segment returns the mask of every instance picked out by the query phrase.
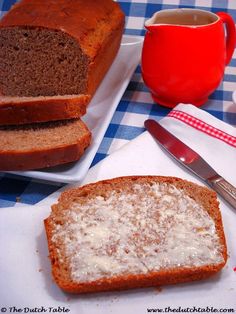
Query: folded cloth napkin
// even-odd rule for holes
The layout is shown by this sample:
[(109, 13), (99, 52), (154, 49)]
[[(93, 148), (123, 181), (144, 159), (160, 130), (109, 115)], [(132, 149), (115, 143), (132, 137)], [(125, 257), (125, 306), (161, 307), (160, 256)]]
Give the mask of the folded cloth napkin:
[(173, 134), (198, 153), (221, 175), (231, 182), (232, 184), (236, 186), (236, 167), (233, 166), (236, 159), (236, 129), (233, 127), (223, 122), (206, 112), (191, 105), (184, 105), (180, 104), (173, 110), (170, 113), (167, 117), (161, 120), (161, 124)]
[[(236, 129), (233, 127), (219, 120), (210, 114), (192, 105), (179, 104), (165, 117), (159, 121), (161, 125), (198, 153), (222, 176), (232, 184), (236, 186)], [(160, 147), (147, 131), (99, 163), (89, 171), (82, 184), (102, 179), (109, 178), (120, 175), (148, 174), (177, 176), (197, 182), (199, 182), (199, 179), (183, 168), (166, 153)]]

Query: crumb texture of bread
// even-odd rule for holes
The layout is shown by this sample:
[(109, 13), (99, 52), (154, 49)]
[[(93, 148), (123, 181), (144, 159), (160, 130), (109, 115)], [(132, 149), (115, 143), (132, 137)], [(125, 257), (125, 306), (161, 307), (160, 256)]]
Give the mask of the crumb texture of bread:
[(1, 144), (0, 153), (0, 171), (26, 170), (35, 169), (53, 166), (78, 160), (82, 155), (91, 142), (91, 133), (81, 119), (75, 119), (73, 120), (67, 120), (44, 123), (10, 126), (0, 126), (0, 133)]
[(75, 293), (125, 289), (183, 282), (204, 279), (219, 271), (225, 265), (227, 258), (227, 251), (221, 217), (215, 192), (187, 181), (172, 177), (148, 176), (134, 176), (117, 178), (102, 181), (62, 193), (57, 204), (52, 206), (52, 213), (45, 221), (53, 276), (57, 284), (66, 291)]

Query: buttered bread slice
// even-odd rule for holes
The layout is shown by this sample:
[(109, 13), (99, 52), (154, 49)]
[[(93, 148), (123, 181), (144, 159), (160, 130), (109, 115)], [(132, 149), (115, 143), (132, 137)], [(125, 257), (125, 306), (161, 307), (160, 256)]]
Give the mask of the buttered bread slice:
[(216, 193), (206, 188), (187, 181), (172, 177), (148, 176), (133, 176), (116, 178), (87, 185), (80, 188), (72, 189), (62, 193), (57, 204), (52, 206), (52, 213), (45, 221), (49, 250), (52, 266), (52, 274), (59, 287), (66, 291), (76, 293), (135, 288), (177, 283), (203, 279), (215, 274), (225, 265), (227, 258), (227, 252), (224, 233)]

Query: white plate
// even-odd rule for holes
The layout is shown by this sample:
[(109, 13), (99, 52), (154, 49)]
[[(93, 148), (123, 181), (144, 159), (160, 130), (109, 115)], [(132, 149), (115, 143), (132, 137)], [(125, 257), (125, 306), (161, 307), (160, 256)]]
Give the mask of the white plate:
[[(234, 240), (235, 226), (235, 213), (221, 203), (230, 257), (226, 266), (221, 273), (208, 280), (159, 288), (137, 289), (128, 291), (82, 295), (72, 295), (64, 293), (52, 282), (51, 270), (43, 221), (48, 215), (50, 210), (49, 206), (32, 206), (17, 208), (6, 208), (0, 210), (0, 246), (1, 250), (0, 263), (0, 309), (7, 309), (6, 313), (17, 313), (16, 310), (20, 310), (24, 313), (30, 313), (28, 309), (43, 309), (43, 313), (51, 313), (50, 308), (57, 309), (61, 308), (68, 309), (70, 314), (122, 314), (147, 314), (147, 308), (164, 309), (169, 307), (173, 309), (184, 308), (212, 308), (235, 308), (235, 301), (236, 281), (233, 269), (236, 265), (235, 260)], [(201, 309), (202, 314), (208, 312)]]
[(92, 132), (93, 139), (90, 146), (80, 160), (76, 162), (51, 168), (35, 171), (24, 171), (10, 172), (12, 173), (29, 177), (53, 181), (70, 183), (80, 181), (85, 175), (89, 168), (101, 142), (112, 117), (121, 98), (130, 80), (132, 75), (140, 60), (143, 38), (139, 36), (129, 36), (125, 35), (124, 34), (119, 52), (110, 69), (102, 82), (88, 107), (87, 114), (82, 119), (87, 125)]
[[(226, 267), (217, 275), (207, 280), (191, 283), (162, 287), (162, 292), (155, 288), (145, 289), (138, 289), (129, 291), (82, 295), (71, 295), (63, 293), (52, 281), (50, 265), (43, 221), (50, 213), (50, 203), (55, 203), (55, 198), (51, 196), (41, 202), (40, 206), (32, 206), (0, 209), (0, 220), (0, 308), (6, 308), (8, 314), (13, 306), (25, 313), (30, 310), (23, 311), (25, 307), (31, 309), (44, 309), (44, 313), (50, 313), (50, 307), (54, 309), (59, 307), (71, 310), (68, 314), (147, 314), (147, 308), (159, 309), (172, 308), (166, 313), (173, 313), (180, 312), (179, 307), (183, 309), (190, 308), (192, 313), (212, 313), (208, 310), (204, 311), (207, 307), (219, 310), (224, 309), (236, 308), (235, 296), (236, 288), (236, 274), (233, 270), (236, 266), (235, 234), (236, 218), (235, 211), (229, 207), (220, 199), (220, 205), (223, 217), (229, 256)], [(140, 136), (133, 140), (89, 170), (83, 183), (91, 182), (121, 175), (174, 175), (200, 184), (198, 178), (193, 176), (184, 168), (177, 166), (176, 162), (169, 158), (148, 133), (144, 132)]]

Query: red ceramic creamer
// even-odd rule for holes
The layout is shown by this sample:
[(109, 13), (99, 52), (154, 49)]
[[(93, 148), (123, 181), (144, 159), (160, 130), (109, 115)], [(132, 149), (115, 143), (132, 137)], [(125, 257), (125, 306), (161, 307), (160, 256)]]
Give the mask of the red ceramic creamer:
[[(169, 10), (163, 10), (154, 14), (152, 18), (146, 21), (145, 25), (147, 32), (145, 36), (142, 54), (142, 75), (145, 83), (150, 90), (154, 101), (162, 105), (169, 107), (173, 107), (179, 103), (189, 103), (200, 106), (206, 102), (209, 96), (218, 86), (223, 78), (225, 67), (230, 61), (235, 47), (236, 39), (235, 25), (233, 19), (228, 14), (221, 12), (216, 14), (207, 11), (195, 9), (173, 9)], [(225, 32), (224, 24), (227, 27)]]

